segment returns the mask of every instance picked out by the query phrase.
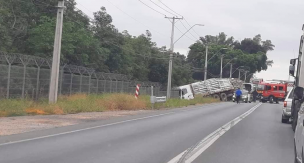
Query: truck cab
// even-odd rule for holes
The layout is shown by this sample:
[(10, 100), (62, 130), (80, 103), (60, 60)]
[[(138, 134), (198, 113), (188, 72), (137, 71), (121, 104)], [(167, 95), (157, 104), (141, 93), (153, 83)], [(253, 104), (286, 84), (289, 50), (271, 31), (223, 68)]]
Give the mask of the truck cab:
[(261, 102), (265, 102), (269, 101), (271, 103), (275, 102), (278, 103), (283, 100), (284, 100), (287, 94), (287, 83), (283, 84), (267, 83), (260, 83), (258, 87), (258, 92), (260, 96), (261, 100)]
[(192, 90), (191, 85), (186, 85), (178, 87), (179, 91), (179, 95), (181, 99), (185, 99), (189, 100), (194, 99), (194, 95)]

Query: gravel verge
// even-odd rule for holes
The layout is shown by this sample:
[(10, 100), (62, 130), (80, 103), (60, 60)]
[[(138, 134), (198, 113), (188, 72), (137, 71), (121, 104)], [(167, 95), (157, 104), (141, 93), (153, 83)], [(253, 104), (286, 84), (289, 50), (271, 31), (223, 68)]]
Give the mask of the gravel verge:
[(152, 111), (146, 110), (140, 110), (138, 111), (115, 111), (99, 112), (81, 113), (77, 114), (61, 115), (53, 115), (33, 116), (11, 117), (6, 117), (0, 118), (0, 136), (18, 134), (33, 131), (53, 128), (79, 124), (81, 123), (92, 122), (111, 118), (137, 114), (150, 112)]

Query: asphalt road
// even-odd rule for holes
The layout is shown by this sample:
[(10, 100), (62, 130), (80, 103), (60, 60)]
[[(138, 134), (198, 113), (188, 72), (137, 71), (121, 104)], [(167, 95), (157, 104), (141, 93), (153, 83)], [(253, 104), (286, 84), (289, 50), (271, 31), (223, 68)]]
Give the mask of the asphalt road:
[[(251, 104), (220, 103), (209, 105), (150, 113), (88, 124), (35, 132), (5, 137), (0, 137), (0, 163), (55, 163), (53, 162), (75, 163), (166, 163), (228, 122), (246, 112), (257, 104)], [(292, 139), (293, 134), (290, 125), (280, 124), (280, 109), (275, 105), (263, 104), (250, 115), (240, 122), (220, 138), (195, 160), (195, 162), (206, 162), (210, 163), (223, 162), (285, 162), (291, 162), (293, 154)], [(4, 143), (7, 141), (13, 141), (9, 143)]]
[(280, 106), (283, 104), (263, 104), (249, 116), (232, 128), (193, 162), (196, 163), (245, 163), (260, 163), (264, 162), (271, 163), (291, 163), (294, 159), (294, 152), (293, 139), (294, 135), (290, 124), (281, 124), (281, 112)]

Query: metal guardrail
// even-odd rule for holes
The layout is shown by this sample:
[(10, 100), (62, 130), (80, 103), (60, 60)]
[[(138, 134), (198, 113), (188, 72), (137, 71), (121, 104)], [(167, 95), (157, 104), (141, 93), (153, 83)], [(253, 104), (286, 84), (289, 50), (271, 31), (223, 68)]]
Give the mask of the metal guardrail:
[(150, 100), (152, 105), (152, 109), (154, 109), (154, 104), (157, 103), (162, 103), (167, 101), (167, 97), (165, 96), (158, 97), (154, 96), (153, 91), (153, 86), (151, 86), (151, 95)]
[(152, 104), (166, 102), (167, 101), (167, 97), (165, 96), (160, 97), (152, 96), (151, 97), (151, 102)]

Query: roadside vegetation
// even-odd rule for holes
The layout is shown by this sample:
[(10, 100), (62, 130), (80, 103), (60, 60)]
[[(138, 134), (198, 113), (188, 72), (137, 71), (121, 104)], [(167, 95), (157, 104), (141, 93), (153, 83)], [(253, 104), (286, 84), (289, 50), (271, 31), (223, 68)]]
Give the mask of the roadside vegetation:
[[(108, 111), (131, 110), (147, 110), (152, 109), (149, 96), (141, 96), (137, 101), (133, 95), (121, 94), (113, 94), (95, 95), (77, 94), (70, 96), (61, 96), (56, 104), (48, 104), (47, 100), (37, 102), (26, 100), (15, 99), (5, 100), (0, 100), (0, 117), (18, 116), (35, 115), (51, 115), (74, 114), (84, 112), (99, 112)], [(154, 105), (154, 109), (174, 108), (195, 105), (219, 102), (217, 99), (209, 98), (197, 97), (193, 100), (189, 100), (171, 99), (164, 103), (158, 103)]]

